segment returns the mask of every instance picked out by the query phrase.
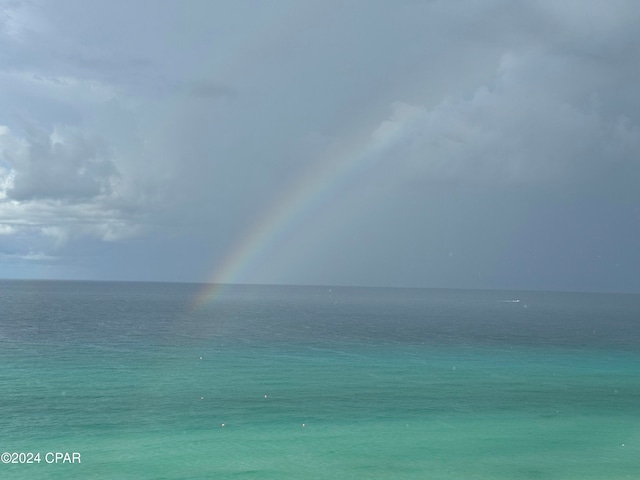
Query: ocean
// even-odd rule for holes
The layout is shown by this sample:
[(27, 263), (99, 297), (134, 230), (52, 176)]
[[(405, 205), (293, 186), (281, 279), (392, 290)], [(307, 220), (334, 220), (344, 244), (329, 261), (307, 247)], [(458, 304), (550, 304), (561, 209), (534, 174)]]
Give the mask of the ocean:
[(210, 302), (201, 306), (196, 300), (205, 286), (193, 284), (37, 281), (1, 281), (0, 290), (0, 478), (13, 479), (457, 479), (582, 479), (640, 479), (640, 295), (329, 287), (227, 286)]

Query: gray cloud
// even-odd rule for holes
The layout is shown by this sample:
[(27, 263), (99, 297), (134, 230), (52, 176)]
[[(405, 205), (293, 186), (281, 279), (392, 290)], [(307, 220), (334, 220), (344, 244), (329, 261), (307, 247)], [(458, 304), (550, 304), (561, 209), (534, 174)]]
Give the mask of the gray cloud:
[[(635, 79), (637, 75), (640, 5), (633, 1), (515, 2), (501, 0), (449, 2), (280, 2), (270, 5), (248, 2), (135, 2), (63, 0), (59, 2), (0, 2), (0, 125), (4, 125), (0, 139), (0, 256), (17, 276), (21, 259), (29, 273), (38, 262), (49, 266), (48, 276), (203, 280), (259, 229), (277, 232), (275, 244), (248, 260), (242, 281), (302, 283), (365, 283), (442, 286), (508, 286), (601, 288), (634, 284), (627, 269), (610, 267), (623, 257), (639, 258), (621, 238), (636, 232), (623, 223), (638, 207), (640, 102)], [(593, 222), (614, 217), (606, 232), (571, 256), (576, 231), (594, 233)], [(590, 285), (576, 279), (594, 253), (612, 264), (599, 263)], [(545, 251), (533, 256), (532, 231), (544, 239)], [(295, 221), (275, 220), (281, 211), (298, 211)], [(570, 256), (571, 260), (553, 283), (556, 266)]]
[(112, 162), (105, 157), (106, 152), (102, 151), (98, 142), (85, 137), (81, 132), (70, 129), (56, 129), (51, 135), (32, 125), (26, 125), (24, 138), (16, 137), (7, 131), (0, 137), (0, 154), (2, 159), (12, 167), (12, 185), (5, 192), (9, 199), (21, 201), (37, 199), (46, 199), (66, 201), (86, 200), (100, 196), (106, 196), (111, 193), (112, 183), (117, 180), (118, 172)]
[(236, 96), (236, 91), (230, 87), (211, 80), (202, 80), (198, 81), (192, 82), (187, 91), (192, 95), (198, 98), (208, 99), (225, 98), (232, 98)]
[[(432, 109), (401, 103), (394, 104), (392, 115), (373, 132), (373, 136), (399, 135), (386, 155), (409, 178), (421, 178), (426, 181), (478, 182), (490, 185), (557, 183), (566, 186), (576, 183), (597, 181), (619, 169), (637, 168), (640, 151), (640, 126), (622, 111), (608, 111), (599, 104), (600, 96), (612, 93), (607, 91), (600, 93), (592, 78), (594, 67), (571, 59), (537, 54), (522, 56), (506, 54), (494, 78), (490, 83), (479, 87), (470, 97), (449, 97)], [(602, 74), (606, 66), (600, 66), (595, 75)], [(601, 77), (597, 82), (607, 85)]]

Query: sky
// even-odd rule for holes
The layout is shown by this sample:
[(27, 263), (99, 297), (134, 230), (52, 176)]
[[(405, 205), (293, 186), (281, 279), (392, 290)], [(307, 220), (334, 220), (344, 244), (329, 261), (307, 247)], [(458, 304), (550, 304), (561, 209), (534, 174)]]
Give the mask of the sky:
[(316, 1), (200, 0), (0, 0), (0, 278), (68, 279), (640, 292), (640, 28), (640, 2), (621, 0), (320, 0)]

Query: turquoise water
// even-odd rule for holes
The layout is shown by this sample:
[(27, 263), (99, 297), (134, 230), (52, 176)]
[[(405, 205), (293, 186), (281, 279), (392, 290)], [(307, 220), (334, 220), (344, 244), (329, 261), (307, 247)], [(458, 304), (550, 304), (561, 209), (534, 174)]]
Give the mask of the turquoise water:
[(232, 288), (210, 305), (194, 308), (192, 302), (199, 287), (194, 285), (45, 282), (1, 282), (3, 309), (0, 326), (0, 451), (9, 452), (78, 452), (82, 463), (0, 464), (1, 478), (192, 479), (206, 478), (315, 479), (333, 478), (400, 479), (635, 479), (640, 469), (640, 354), (637, 296), (407, 290), (258, 287)]

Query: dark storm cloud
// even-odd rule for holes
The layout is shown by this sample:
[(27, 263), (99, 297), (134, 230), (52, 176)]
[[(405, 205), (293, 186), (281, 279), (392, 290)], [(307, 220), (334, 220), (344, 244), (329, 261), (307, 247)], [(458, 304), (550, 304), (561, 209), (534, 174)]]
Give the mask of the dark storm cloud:
[[(66, 0), (58, 2), (0, 2), (0, 130), (0, 246), (15, 273), (21, 254), (30, 265), (54, 256), (61, 275), (85, 275), (103, 278), (206, 279), (257, 232), (271, 232), (278, 241), (265, 251), (247, 252), (243, 281), (444, 286), (621, 289), (640, 288), (630, 272), (639, 255), (622, 239), (639, 233), (636, 219), (639, 206), (640, 100), (637, 89), (640, 4), (626, 0), (406, 2), (189, 2), (143, 2)], [(30, 118), (31, 131), (25, 131), (19, 118)], [(576, 232), (584, 232), (576, 250)]]

